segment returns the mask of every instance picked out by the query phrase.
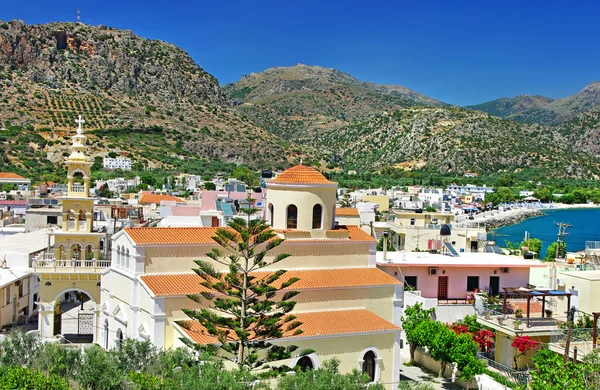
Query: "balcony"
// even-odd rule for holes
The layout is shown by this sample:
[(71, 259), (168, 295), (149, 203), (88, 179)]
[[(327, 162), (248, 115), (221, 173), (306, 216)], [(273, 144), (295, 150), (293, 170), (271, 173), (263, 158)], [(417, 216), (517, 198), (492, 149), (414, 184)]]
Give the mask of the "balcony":
[(54, 253), (44, 253), (36, 258), (32, 263), (32, 267), (34, 268), (34, 272), (59, 272), (82, 273), (98, 272), (111, 266), (111, 260), (95, 259), (84, 260), (78, 259), (76, 255), (71, 259), (56, 259)]
[[(571, 338), (569, 349), (569, 357), (580, 361), (586, 355), (590, 353), (599, 347), (595, 341), (594, 343), (594, 330), (591, 328), (573, 328)], [(550, 340), (549, 349), (561, 355), (565, 352), (567, 336), (567, 329), (561, 329), (556, 331), (551, 335)]]
[(73, 184), (71, 187), (71, 191), (69, 192), (78, 193), (85, 193), (85, 186), (83, 185), (77, 184)]

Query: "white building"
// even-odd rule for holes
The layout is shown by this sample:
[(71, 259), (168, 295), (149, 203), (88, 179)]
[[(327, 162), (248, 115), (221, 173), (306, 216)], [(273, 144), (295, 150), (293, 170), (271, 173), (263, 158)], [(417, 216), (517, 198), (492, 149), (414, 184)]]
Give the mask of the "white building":
[(106, 169), (114, 169), (131, 170), (131, 159), (127, 158), (118, 157), (116, 158), (104, 157), (103, 162), (103, 167)]
[(520, 197), (524, 197), (533, 196), (534, 192), (535, 191), (527, 190), (521, 190), (519, 194)]

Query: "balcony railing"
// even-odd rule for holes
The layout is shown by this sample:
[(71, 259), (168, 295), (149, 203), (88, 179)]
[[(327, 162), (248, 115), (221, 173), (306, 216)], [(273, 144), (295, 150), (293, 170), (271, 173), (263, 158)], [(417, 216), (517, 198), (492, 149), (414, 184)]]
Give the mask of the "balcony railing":
[(74, 184), (71, 188), (71, 192), (80, 193), (84, 193), (85, 191), (85, 187), (84, 185)]
[[(573, 354), (575, 348), (577, 348), (578, 356), (582, 357), (592, 352), (594, 349), (600, 346), (593, 342), (593, 330), (590, 328), (573, 328), (570, 343), (570, 353)], [(564, 351), (566, 346), (567, 334), (567, 329), (561, 329), (552, 333), (550, 339), (550, 343)]]
[(476, 357), (480, 360), (484, 361), (491, 370), (496, 372), (502, 376), (509, 381), (518, 384), (527, 384), (529, 375), (528, 371), (519, 371), (512, 368), (504, 365), (493, 360), (485, 356), (484, 352), (478, 352)]
[(566, 316), (541, 317), (541, 314), (537, 313), (530, 315), (530, 318), (521, 317), (517, 317), (513, 314), (504, 314), (500, 312), (485, 309), (482, 314), (477, 313), (478, 319), (482, 319), (494, 325), (494, 327), (498, 327), (515, 332), (524, 331), (553, 331), (559, 328), (559, 323), (566, 322)]
[(78, 254), (74, 254), (73, 259), (56, 259), (54, 253), (45, 253), (36, 258), (32, 263), (34, 270), (46, 270), (50, 269), (55, 270), (66, 270), (70, 269), (74, 271), (79, 270), (90, 270), (103, 269), (111, 266), (111, 260), (95, 259), (82, 260), (78, 258)]

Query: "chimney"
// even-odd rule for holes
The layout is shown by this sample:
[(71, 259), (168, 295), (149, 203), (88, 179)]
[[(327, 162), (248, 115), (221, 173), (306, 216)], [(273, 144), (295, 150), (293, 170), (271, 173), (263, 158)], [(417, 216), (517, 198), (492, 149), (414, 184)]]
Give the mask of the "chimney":
[(386, 261), (387, 261), (387, 255), (388, 237), (388, 231), (385, 231), (383, 234), (383, 260)]

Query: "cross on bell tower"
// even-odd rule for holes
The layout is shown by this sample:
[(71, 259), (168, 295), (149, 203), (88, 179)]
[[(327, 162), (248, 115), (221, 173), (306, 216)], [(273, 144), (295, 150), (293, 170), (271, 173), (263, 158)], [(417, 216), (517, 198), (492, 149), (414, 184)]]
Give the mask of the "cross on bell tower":
[(83, 129), (82, 126), (85, 122), (81, 115), (79, 115), (77, 120), (74, 122), (78, 124), (77, 132), (78, 134), (82, 134), (83, 133)]

